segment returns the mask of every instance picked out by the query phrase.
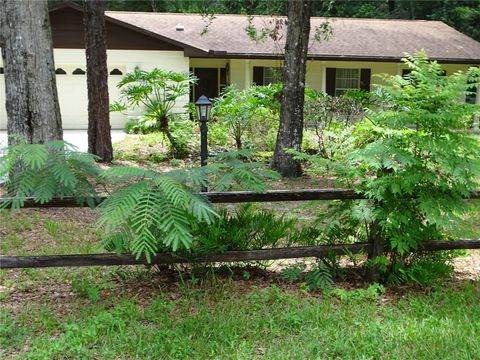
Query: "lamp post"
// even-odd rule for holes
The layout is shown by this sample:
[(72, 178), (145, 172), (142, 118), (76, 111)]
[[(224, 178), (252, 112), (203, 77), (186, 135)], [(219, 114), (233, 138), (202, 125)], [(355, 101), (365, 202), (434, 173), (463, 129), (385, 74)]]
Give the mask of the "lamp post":
[[(201, 143), (201, 166), (205, 166), (207, 163), (208, 153), (207, 144), (207, 140), (208, 128), (207, 124), (209, 120), (210, 110), (212, 103), (205, 95), (201, 95), (195, 103), (198, 119), (200, 123)], [(209, 191), (205, 185), (201, 190), (203, 192)]]

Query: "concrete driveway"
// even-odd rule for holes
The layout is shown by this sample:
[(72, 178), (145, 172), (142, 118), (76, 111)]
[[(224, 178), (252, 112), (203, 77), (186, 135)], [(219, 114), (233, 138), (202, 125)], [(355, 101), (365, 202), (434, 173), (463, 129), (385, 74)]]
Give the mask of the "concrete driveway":
[[(88, 148), (88, 141), (87, 130), (64, 130), (64, 140), (72, 144), (77, 147), (81, 151), (87, 152)], [(111, 130), (112, 143), (118, 142), (124, 139), (127, 134), (122, 130)], [(0, 148), (6, 147), (7, 143), (7, 132), (3, 130), (0, 130)]]

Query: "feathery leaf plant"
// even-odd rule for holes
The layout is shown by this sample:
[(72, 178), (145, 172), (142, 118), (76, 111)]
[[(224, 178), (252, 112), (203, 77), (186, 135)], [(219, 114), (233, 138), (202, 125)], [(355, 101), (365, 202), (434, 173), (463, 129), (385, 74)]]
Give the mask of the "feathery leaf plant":
[(11, 207), (15, 209), (23, 206), (25, 200), (31, 196), (36, 202), (43, 204), (55, 198), (74, 197), (80, 205), (85, 202), (93, 208), (98, 199), (93, 180), (99, 175), (99, 169), (95, 163), (96, 157), (90, 154), (80, 152), (72, 145), (63, 141), (51, 141), (44, 144), (18, 144), (1, 150), (3, 154), (0, 158), (0, 179), (6, 179), (4, 184), (7, 191), (7, 200), (0, 203), (0, 208)]
[(473, 114), (480, 111), (479, 106), (465, 103), (463, 99), (473, 86), (480, 86), (480, 69), (475, 68), (445, 76), (440, 64), (429, 60), (423, 52), (403, 60), (412, 71), (405, 77), (384, 75), (385, 84), (380, 91), (386, 105), (380, 109), (367, 111), (366, 118), (355, 127), (352, 134), (353, 140), (349, 155), (338, 161), (332, 161), (309, 155), (296, 153), (297, 157), (311, 162), (313, 171), (335, 175), (342, 185), (354, 187), (371, 199), (358, 204), (364, 207), (365, 211), (358, 211), (358, 205), (351, 208), (352, 226), (366, 226), (366, 230), (357, 233), (368, 235), (372, 224), (377, 224), (388, 249), (402, 258), (419, 247), (422, 241), (445, 239), (449, 230), (456, 225), (467, 208), (464, 199), (472, 191), (477, 190), (480, 184), (480, 142), (468, 132)]

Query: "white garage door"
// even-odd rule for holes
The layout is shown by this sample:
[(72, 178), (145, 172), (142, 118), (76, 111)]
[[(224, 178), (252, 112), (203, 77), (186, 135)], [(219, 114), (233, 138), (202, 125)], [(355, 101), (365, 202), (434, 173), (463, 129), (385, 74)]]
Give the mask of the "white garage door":
[[(64, 129), (86, 129), (88, 126), (88, 108), (87, 85), (86, 76), (84, 67), (77, 67), (67, 66), (63, 67), (59, 66), (57, 69), (57, 84), (62, 121)], [(109, 98), (111, 103), (118, 100), (119, 92), (116, 86), (125, 72), (124, 67), (119, 66), (117, 67), (109, 67), (109, 74)], [(110, 113), (110, 121), (112, 128), (123, 128), (126, 121), (126, 115), (119, 113)], [(64, 71), (67, 74), (59, 74)]]
[[(87, 129), (88, 125), (88, 110), (87, 87), (85, 70), (84, 66), (57, 66), (57, 74), (56, 78), (63, 128), (66, 129)], [(125, 72), (125, 68), (121, 66), (109, 67), (109, 97), (111, 103), (118, 100), (119, 92), (116, 86)], [(0, 129), (6, 129), (7, 123), (7, 119), (5, 107), (4, 82), (4, 75), (0, 73)], [(110, 113), (110, 122), (113, 129), (119, 129), (123, 128), (127, 118), (126, 114), (116, 113)]]

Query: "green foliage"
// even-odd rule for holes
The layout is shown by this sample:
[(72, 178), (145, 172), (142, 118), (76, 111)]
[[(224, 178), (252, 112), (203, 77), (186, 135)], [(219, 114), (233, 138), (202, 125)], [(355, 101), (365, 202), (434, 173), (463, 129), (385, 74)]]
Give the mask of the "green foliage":
[(437, 289), (428, 293), (402, 289), (401, 294), (386, 294), (380, 303), (374, 299), (338, 301), (337, 296), (311, 296), (273, 285), (247, 286), (245, 282), (237, 283), (222, 281), (213, 286), (184, 290), (176, 288), (158, 290), (158, 282), (143, 282), (139, 292), (137, 283), (121, 284), (126, 293), (111, 291), (98, 302), (62, 303), (60, 311), (51, 303), (50, 327), (39, 322), (42, 299), (29, 299), (29, 306), (20, 306), (13, 315), (0, 317), (0, 329), (8, 327), (7, 332), (0, 332), (0, 355), (4, 358), (15, 356), (20, 359), (175, 359), (220, 359), (243, 358), (290, 359), (307, 358), (330, 359), (382, 358), (395, 359), (413, 358), (424, 359), (475, 359), (480, 351), (478, 321), (480, 310), (478, 303), (480, 288), (478, 282), (462, 282), (453, 287)]
[(281, 274), (284, 279), (291, 283), (298, 282), (301, 278), (305, 268), (305, 265), (301, 264), (301, 265), (296, 264), (298, 265), (293, 265), (282, 269)]
[[(352, 138), (351, 134), (354, 124), (358, 122), (364, 115), (364, 108), (371, 105), (371, 94), (360, 90), (347, 92), (339, 96), (333, 97), (322, 93), (312, 89), (306, 89), (304, 112), (304, 127), (306, 135), (303, 148), (310, 153), (317, 153), (322, 157), (326, 159), (338, 159), (349, 153), (352, 149)], [(313, 141), (309, 141), (309, 134), (313, 134)]]
[(93, 207), (98, 198), (92, 181), (98, 176), (99, 171), (95, 163), (96, 157), (90, 154), (78, 152), (74, 146), (62, 141), (52, 141), (45, 144), (20, 144), (3, 149), (4, 155), (0, 157), (0, 178), (6, 177), (5, 187), (8, 191), (8, 200), (1, 203), (0, 207), (7, 207), (18, 208), (22, 207), (25, 199), (31, 197), (37, 202), (43, 204), (54, 198), (75, 197), (79, 204), (86, 202)]
[(242, 91), (234, 86), (227, 87), (219, 98), (215, 99), (212, 111), (212, 116), (217, 119), (216, 121), (226, 125), (230, 135), (233, 139), (237, 148), (254, 147), (259, 150), (265, 149), (272, 150), (274, 145), (263, 138), (258, 136), (258, 134), (269, 134), (276, 131), (278, 126), (279, 103), (277, 98), (281, 88), (281, 84), (273, 84), (266, 86), (252, 86)]
[(274, 171), (266, 169), (266, 164), (252, 160), (256, 153), (254, 150), (240, 150), (220, 153), (211, 160), (207, 168), (210, 173), (210, 177), (211, 181), (210, 188), (216, 191), (224, 191), (233, 186), (242, 189), (249, 189), (255, 191), (265, 191), (265, 186), (264, 179), (279, 179), (279, 174)]
[(212, 188), (226, 189), (236, 183), (256, 189), (263, 189), (263, 180), (265, 176), (272, 176), (272, 172), (255, 163), (243, 163), (234, 153), (219, 156), (220, 163), (214, 163), (202, 168), (180, 169), (161, 174), (133, 167), (110, 168), (101, 175), (106, 179), (121, 181), (124, 185), (119, 187), (109, 198), (100, 205), (102, 211), (99, 223), (105, 230), (106, 234), (105, 246), (110, 250), (121, 252), (130, 252), (138, 258), (144, 257), (149, 261), (157, 252), (168, 250), (191, 249), (194, 238), (194, 231), (200, 227), (207, 228), (214, 225), (214, 221), (218, 216), (206, 198), (191, 191), (206, 185), (208, 179)]
[(22, 346), (23, 337), (27, 336), (29, 333), (28, 329), (22, 326), (15, 318), (15, 317), (6, 312), (2, 310), (0, 313), (0, 355), (4, 355), (3, 349), (10, 347), (18, 347)]
[(360, 289), (348, 290), (340, 288), (336, 288), (331, 290), (327, 292), (327, 295), (335, 297), (344, 302), (354, 302), (375, 301), (379, 301), (381, 298), (381, 294), (385, 293), (386, 289), (382, 284), (374, 283), (369, 285), (366, 289)]
[(172, 148), (172, 152), (177, 156), (181, 156), (185, 153), (185, 149), (183, 145), (172, 133), (169, 123), (169, 118), (178, 99), (185, 97), (189, 94), (190, 85), (196, 82), (196, 78), (190, 74), (183, 74), (156, 68), (150, 71), (138, 70), (126, 74), (117, 86), (121, 89), (121, 102), (116, 102), (110, 106), (110, 111), (124, 111), (128, 109), (142, 109), (143, 115), (136, 125), (128, 124), (130, 130), (144, 133), (154, 131), (162, 132), (168, 139)]
[[(377, 233), (384, 239), (387, 250), (401, 256), (400, 262), (405, 264), (405, 256), (418, 248), (422, 241), (448, 239), (448, 232), (457, 226), (468, 209), (463, 199), (480, 186), (480, 143), (468, 133), (471, 116), (478, 110), (478, 106), (467, 104), (461, 101), (469, 87), (468, 83), (479, 84), (480, 71), (475, 68), (444, 77), (439, 63), (427, 59), (426, 55), (420, 54), (404, 60), (412, 71), (406, 78), (399, 76), (384, 76), (385, 85), (380, 93), (383, 97), (384, 106), (367, 112), (367, 118), (355, 126), (351, 134), (351, 153), (340, 159), (324, 159), (317, 155), (297, 154), (298, 158), (310, 161), (312, 171), (336, 176), (342, 186), (353, 187), (367, 196), (371, 200), (364, 202), (346, 202), (328, 215), (332, 221), (331, 226), (335, 227), (340, 214), (351, 219), (344, 227), (353, 239), (369, 239)], [(423, 276), (418, 264), (414, 282), (421, 282), (430, 275)]]
[(189, 248), (192, 242), (191, 225), (193, 220), (211, 223), (216, 215), (206, 199), (198, 195), (193, 194), (184, 184), (188, 180), (200, 185), (206, 182), (204, 171), (198, 170), (192, 170), (188, 172), (174, 171), (162, 174), (158, 174), (137, 168), (113, 168), (104, 172), (103, 177), (135, 181), (122, 187), (114, 193), (100, 205), (102, 212), (99, 222), (100, 226), (104, 226), (107, 244), (113, 244), (114, 248), (119, 252), (127, 249), (138, 258), (145, 256), (148, 261), (163, 246), (176, 250), (182, 247)]
[[(196, 126), (188, 117), (187, 115), (181, 114), (169, 114), (168, 117), (169, 127), (173, 137), (174, 137), (178, 147), (181, 151), (176, 155), (185, 155), (191, 152), (193, 147), (199, 142), (199, 136), (195, 131)], [(156, 127), (154, 122), (150, 121), (146, 121), (144, 117), (140, 117), (139, 119), (129, 119), (125, 126), (125, 132), (129, 134), (139, 134), (143, 135), (154, 134), (152, 135), (158, 134), (158, 130)], [(163, 144), (168, 140), (163, 132), (159, 133), (164, 136), (156, 140)], [(212, 138), (212, 132), (209, 130), (209, 138)], [(169, 154), (165, 154), (165, 158), (167, 158)]]
[(226, 209), (221, 209), (218, 217), (209, 225), (200, 222), (193, 231), (194, 240), (191, 249), (191, 254), (195, 255), (232, 250), (247, 250), (267, 248), (272, 248), (283, 246), (297, 245), (307, 242), (310, 234), (306, 231), (298, 230), (298, 223), (295, 219), (284, 216), (277, 216), (271, 211), (259, 210), (252, 204), (242, 206), (234, 212), (231, 216)]
[[(358, 128), (358, 138), (369, 137), (369, 142), (352, 154), (351, 163), (359, 165), (353, 167), (355, 176), (361, 180), (361, 190), (375, 202), (374, 216), (381, 226), (383, 236), (392, 250), (403, 254), (417, 247), (422, 240), (444, 238), (445, 231), (452, 227), (466, 209), (463, 198), (478, 187), (480, 172), (480, 144), (464, 131), (468, 126), (468, 121), (478, 107), (458, 101), (466, 91), (468, 80), (478, 84), (480, 72), (473, 68), (465, 73), (459, 72), (449, 77), (443, 76), (440, 65), (429, 61), (423, 54), (404, 60), (412, 71), (406, 79), (399, 76), (384, 78), (389, 85), (385, 89), (392, 99), (391, 108), (383, 111), (371, 112), (367, 123)], [(407, 198), (416, 197), (416, 202)]]
[[(298, 230), (298, 223), (295, 219), (282, 216), (277, 216), (271, 211), (258, 210), (254, 205), (249, 204), (241, 207), (231, 214), (224, 208), (218, 211), (218, 216), (212, 218), (210, 222), (190, 219), (191, 244), (182, 247), (181, 251), (177, 251), (177, 255), (186, 258), (235, 250), (249, 250), (303, 244), (309, 242), (312, 231)], [(133, 245), (130, 237), (121, 237), (112, 236), (107, 241), (106, 245), (107, 249), (122, 252), (129, 251)], [(170, 250), (171, 246), (162, 243), (156, 244), (157, 252)]]
[(229, 127), (227, 123), (223, 121), (214, 121), (209, 123), (208, 136), (208, 144), (210, 148), (226, 148), (229, 144)]
[(322, 261), (318, 260), (308, 271), (305, 271), (305, 264), (297, 264), (283, 269), (281, 274), (284, 279), (291, 283), (298, 282), (303, 280), (308, 290), (313, 291), (318, 290), (327, 291), (332, 288), (334, 281), (333, 269)]
[(453, 261), (458, 252), (448, 251), (443, 252), (429, 253), (416, 253), (411, 255), (404, 259), (398, 260), (393, 259), (390, 264), (391, 270), (388, 274), (388, 281), (395, 284), (406, 283), (413, 283), (424, 286), (440, 285), (450, 278), (454, 272)]
[(305, 274), (305, 281), (309, 290), (312, 291), (319, 289), (323, 291), (330, 289), (333, 285), (333, 277), (330, 268), (326, 266), (319, 262), (318, 261), (315, 267)]
[(110, 288), (114, 285), (111, 283), (106, 283), (98, 282), (98, 279), (93, 280), (88, 278), (82, 277), (76, 277), (72, 282), (71, 286), (74, 291), (79, 295), (91, 301), (99, 301), (101, 297), (101, 291)]
[[(62, 142), (52, 142), (44, 145), (18, 145), (8, 148), (0, 159), (2, 174), (8, 175), (18, 170), (17, 176), (10, 176), (7, 185), (10, 197), (1, 203), (2, 207), (21, 208), (26, 198), (31, 197), (38, 203), (45, 203), (56, 197), (75, 196), (79, 202), (88, 201), (93, 207), (97, 198), (95, 187), (100, 182), (111, 185), (115, 190), (99, 207), (101, 211), (99, 225), (105, 232), (105, 244), (108, 249), (120, 252), (130, 252), (138, 258), (145, 257), (148, 261), (160, 250), (190, 249), (193, 239), (192, 230), (198, 227), (198, 223), (208, 226), (218, 216), (205, 197), (195, 194), (194, 191), (206, 185), (209, 180), (212, 188), (226, 189), (234, 184), (246, 186), (258, 190), (264, 188), (263, 180), (266, 176), (273, 177), (276, 173), (264, 169), (264, 165), (251, 162), (242, 162), (250, 152), (231, 153), (223, 154), (207, 167), (175, 170), (161, 174), (135, 167), (113, 167), (102, 171), (96, 166), (93, 156), (76, 152), (69, 145)], [(59, 231), (59, 224), (47, 221), (46, 228), (51, 235), (57, 235)]]

